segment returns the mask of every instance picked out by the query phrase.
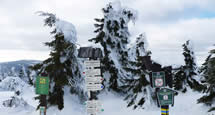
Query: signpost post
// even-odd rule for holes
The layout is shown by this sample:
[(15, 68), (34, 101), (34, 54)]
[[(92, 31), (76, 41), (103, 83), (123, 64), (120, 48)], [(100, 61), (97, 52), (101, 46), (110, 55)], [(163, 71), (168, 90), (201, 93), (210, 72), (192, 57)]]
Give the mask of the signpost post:
[(166, 79), (165, 72), (161, 71), (159, 72), (152, 72), (152, 87), (156, 88), (157, 94), (158, 104), (161, 108), (161, 115), (169, 115), (169, 105), (172, 105), (173, 107), (174, 103), (174, 97), (175, 91), (172, 90), (167, 88), (162, 88), (165, 87), (166, 87)]
[(39, 94), (40, 96), (40, 103), (41, 101), (40, 106), (40, 115), (46, 115), (46, 106), (47, 108), (46, 95), (50, 94), (49, 93), (49, 83), (50, 81), (48, 76), (47, 78), (47, 74), (43, 73), (42, 73), (40, 77), (39, 75), (36, 79), (36, 94)]
[(173, 105), (174, 103), (174, 91), (171, 90), (166, 88), (164, 88), (160, 89), (157, 93), (157, 94), (159, 105), (163, 106), (164, 105)]
[(172, 90), (167, 88), (164, 88), (160, 89), (157, 93), (157, 95), (159, 104), (161, 107), (161, 115), (169, 115), (169, 105), (172, 105), (173, 107), (174, 103), (174, 97), (175, 91)]
[(101, 103), (97, 100), (96, 99), (96, 98), (91, 97), (91, 93), (97, 91), (101, 90), (105, 87), (102, 84), (103, 80), (104, 80), (101, 76), (100, 61), (98, 60), (86, 60), (88, 61), (84, 61), (85, 68), (86, 68), (84, 72), (83, 72), (85, 76), (86, 88), (88, 90), (88, 94), (89, 100), (86, 102), (87, 106), (87, 113), (91, 115), (98, 115), (96, 114), (102, 111), (103, 111), (105, 110), (101, 109)]

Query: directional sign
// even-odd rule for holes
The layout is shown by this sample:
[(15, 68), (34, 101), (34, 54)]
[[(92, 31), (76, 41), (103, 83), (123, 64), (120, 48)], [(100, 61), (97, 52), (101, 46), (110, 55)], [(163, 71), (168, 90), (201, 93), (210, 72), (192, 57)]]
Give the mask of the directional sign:
[(86, 70), (82, 73), (84, 73), (86, 77), (90, 77), (99, 76), (101, 75), (100, 62), (99, 60), (92, 60), (88, 61), (84, 61), (85, 69)]
[(166, 88), (162, 88), (164, 89), (160, 89), (157, 93), (158, 101), (160, 106), (169, 105), (173, 105), (174, 103), (174, 91)]
[(101, 71), (100, 68), (96, 69), (94, 69), (93, 67), (90, 69), (85, 69), (84, 75), (85, 73), (85, 75), (90, 77), (97, 76), (101, 75)]
[(88, 100), (90, 101), (86, 101), (87, 108), (92, 108), (101, 107), (101, 102), (97, 100)]
[(102, 83), (103, 80), (105, 80), (101, 77), (87, 77), (85, 78), (86, 84), (93, 83)]
[(86, 102), (87, 108), (87, 113), (90, 114), (96, 115), (96, 114), (101, 112), (105, 110), (101, 108), (101, 104), (100, 101), (96, 100), (91, 100)]
[(86, 84), (86, 87), (88, 91), (98, 91), (103, 89), (105, 87), (101, 84), (88, 83), (90, 84)]
[(152, 72), (152, 83), (153, 87), (158, 88), (166, 86), (165, 79), (165, 73), (163, 72)]
[(50, 82), (49, 77), (44, 77), (38, 76), (36, 79), (36, 94), (47, 95), (49, 94), (49, 80)]
[(84, 61), (84, 63), (85, 67), (90, 69), (90, 67), (100, 67), (100, 60), (91, 60), (87, 61)]

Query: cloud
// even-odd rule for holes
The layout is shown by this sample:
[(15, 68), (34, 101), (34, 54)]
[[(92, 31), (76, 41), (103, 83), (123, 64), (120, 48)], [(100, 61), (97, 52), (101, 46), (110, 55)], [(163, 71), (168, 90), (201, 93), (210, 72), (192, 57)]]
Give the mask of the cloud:
[[(152, 51), (153, 53), (153, 58), (157, 60), (164, 60), (165, 65), (172, 64), (178, 64), (183, 63), (182, 49), (181, 45), (187, 41), (185, 40), (192, 40), (194, 44), (194, 48), (198, 61), (200, 65), (204, 60), (209, 50), (208, 50), (215, 42), (214, 38), (215, 36), (214, 29), (215, 31), (215, 18), (211, 18), (213, 19), (199, 19), (181, 20), (176, 23), (172, 24), (160, 25), (148, 24), (150, 25), (145, 25), (145, 28), (141, 30), (147, 32), (147, 37)], [(143, 26), (144, 28), (144, 25), (140, 25), (139, 30), (139, 32)]]
[[(153, 58), (163, 60), (164, 63), (169, 64), (175, 63), (178, 64), (183, 63), (183, 56), (181, 56), (182, 49), (181, 46), (187, 39), (189, 37), (193, 40), (196, 47), (195, 49), (197, 56), (200, 60), (203, 60), (209, 48), (214, 42), (213, 37), (215, 37), (213, 31), (215, 26), (214, 18), (211, 13), (215, 12), (215, 0), (142, 0), (121, 0), (123, 6), (130, 7), (139, 11), (139, 18), (135, 25), (130, 25), (129, 31), (130, 29), (133, 41), (141, 32), (146, 32), (150, 47), (153, 52)], [(43, 26), (43, 18), (36, 15), (35, 11), (45, 11), (55, 13), (60, 18), (73, 23), (76, 27), (78, 34), (78, 44), (84, 46), (89, 45), (88, 39), (92, 38), (96, 36), (93, 32), (94, 28), (93, 24), (95, 23), (94, 18), (102, 18), (102, 12), (101, 10), (108, 2), (116, 0), (14, 0), (0, 0), (0, 24), (1, 28), (0, 35), (0, 52), (7, 52), (11, 54), (15, 52), (22, 52), (23, 56), (23, 59), (28, 57), (23, 51), (35, 53), (35, 55), (40, 55), (40, 51), (43, 59), (48, 56), (49, 52), (47, 47), (42, 44), (45, 42), (51, 40), (49, 28)], [(35, 56), (28, 56), (35, 59), (42, 59)], [(6, 59), (8, 58), (0, 58), (0, 61)], [(48, 55), (43, 55), (45, 51)], [(20, 60), (20, 56), (16, 58)], [(207, 12), (207, 15), (202, 15)]]

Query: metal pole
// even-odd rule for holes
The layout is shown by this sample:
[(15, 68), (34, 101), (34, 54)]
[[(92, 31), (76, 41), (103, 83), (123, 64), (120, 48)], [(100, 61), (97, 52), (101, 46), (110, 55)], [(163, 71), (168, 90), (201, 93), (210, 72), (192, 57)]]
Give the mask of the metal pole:
[(169, 105), (164, 105), (166, 106), (161, 106), (161, 115), (169, 115)]
[[(97, 100), (98, 98), (97, 97), (97, 93), (93, 91), (90, 91), (90, 95), (89, 100)], [(94, 58), (89, 58), (89, 60), (97, 60), (97, 58), (93, 59)], [(97, 115), (95, 114), (90, 114), (93, 115)]]
[(40, 106), (40, 115), (46, 115), (46, 110), (47, 104), (46, 99), (46, 95), (41, 95), (40, 98), (41, 103)]
[[(46, 95), (40, 95), (40, 115), (46, 115), (47, 104)], [(45, 73), (41, 73), (41, 76), (46, 77), (48, 77), (48, 74), (44, 72)]]

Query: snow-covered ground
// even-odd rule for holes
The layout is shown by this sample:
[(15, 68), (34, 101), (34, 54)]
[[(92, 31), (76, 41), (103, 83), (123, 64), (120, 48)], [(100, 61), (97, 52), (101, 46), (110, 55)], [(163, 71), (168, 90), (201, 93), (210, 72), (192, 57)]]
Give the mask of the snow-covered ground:
[[(99, 98), (102, 103), (104, 110), (105, 111), (99, 115), (160, 115), (160, 109), (155, 106), (147, 107), (146, 109), (142, 109), (132, 110), (132, 108), (127, 108), (126, 106), (126, 102), (121, 99), (121, 98), (117, 97), (112, 94), (108, 94), (104, 93), (99, 96)], [(185, 94), (179, 94), (179, 95), (175, 97), (175, 105), (174, 107), (170, 107), (170, 115), (211, 115), (215, 114), (215, 112), (207, 113), (208, 108), (202, 104), (198, 104), (196, 103), (196, 99), (197, 99), (203, 95), (196, 92), (189, 91)], [(78, 102), (74, 100), (71, 100), (75, 98), (74, 96), (65, 96), (65, 107), (62, 111), (58, 111), (56, 108), (52, 107), (48, 109), (47, 115), (86, 115), (85, 110), (82, 105), (77, 104)], [(34, 110), (32, 111), (27, 110), (23, 108), (24, 109), (16, 108), (8, 108), (1, 106), (0, 105), (0, 109), (1, 115), (39, 115), (39, 112)], [(0, 101), (9, 98), (14, 95), (12, 92), (0, 92)], [(31, 104), (33, 104), (33, 105), (37, 102)]]

